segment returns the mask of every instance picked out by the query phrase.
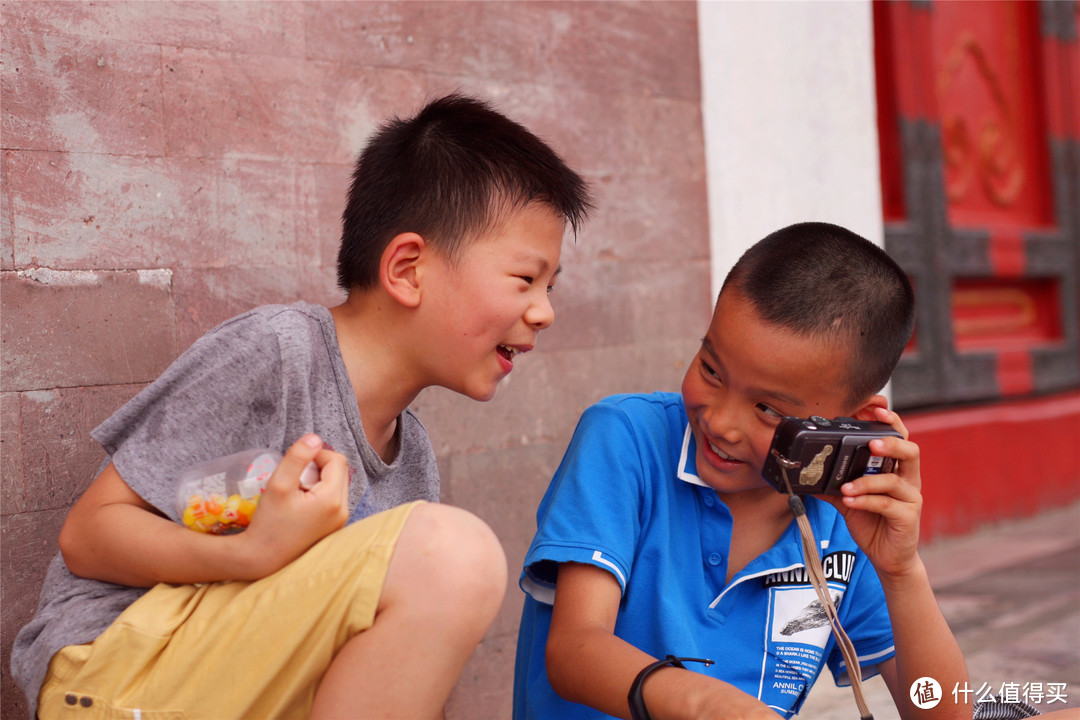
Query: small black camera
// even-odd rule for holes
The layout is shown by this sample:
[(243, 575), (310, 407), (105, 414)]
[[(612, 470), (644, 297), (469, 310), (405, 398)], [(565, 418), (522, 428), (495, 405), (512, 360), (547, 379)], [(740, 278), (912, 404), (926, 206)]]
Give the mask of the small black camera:
[(871, 440), (888, 436), (903, 437), (893, 427), (885, 423), (844, 418), (829, 420), (815, 415), (808, 418), (785, 417), (777, 428), (762, 470), (763, 477), (780, 492), (787, 493), (783, 472), (785, 468), (793, 492), (800, 495), (819, 494), (839, 495), (841, 485), (864, 475), (893, 472), (896, 459), (871, 455), (868, 445)]

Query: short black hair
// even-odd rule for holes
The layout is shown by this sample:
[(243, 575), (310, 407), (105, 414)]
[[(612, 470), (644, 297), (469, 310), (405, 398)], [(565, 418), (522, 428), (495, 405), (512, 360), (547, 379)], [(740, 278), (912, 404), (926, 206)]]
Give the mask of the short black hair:
[(913, 331), (915, 320), (915, 298), (908, 276), (885, 251), (864, 238), (840, 226), (821, 222), (804, 222), (783, 228), (762, 239), (743, 254), (724, 280), (721, 295), (729, 286), (750, 302), (763, 320), (805, 336), (820, 335), (852, 347), (849, 372), (849, 402), (856, 405), (877, 392), (887, 383)]
[(379, 258), (391, 239), (402, 232), (415, 232), (452, 260), (457, 257), (463, 243), (496, 226), (511, 211), (520, 210), (533, 201), (544, 202), (572, 226), (575, 235), (591, 206), (587, 185), (545, 142), (521, 125), (505, 117), (485, 101), (453, 93), (430, 102), (410, 119), (392, 118), (375, 131), (357, 160), (342, 220), (342, 237), (338, 255), (338, 285), (345, 290), (372, 288), (377, 283)]

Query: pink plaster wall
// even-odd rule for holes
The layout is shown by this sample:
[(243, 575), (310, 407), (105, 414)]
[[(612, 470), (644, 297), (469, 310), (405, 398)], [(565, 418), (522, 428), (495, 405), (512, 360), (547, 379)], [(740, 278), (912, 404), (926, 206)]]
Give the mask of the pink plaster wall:
[(428, 97), (456, 89), (484, 96), (549, 140), (593, 185), (599, 210), (562, 257), (565, 269), (554, 298), (558, 319), (491, 403), (480, 405), (437, 389), (423, 393), (415, 406), (429, 429), (443, 474), (443, 500), (474, 511), (490, 523), (506, 545), (513, 579), (502, 612), (462, 678), (449, 707), (450, 719), (508, 718), (520, 592), (515, 579), (534, 526), (535, 508), (582, 408), (610, 392), (676, 388), (709, 315), (708, 244), (695, 4), (682, 2), (50, 2), (3, 2), (0, 95), (3, 186), (0, 203), (0, 306), (3, 342), (0, 369), (0, 476), (2, 480), (2, 676), (0, 716), (19, 717), (25, 706), (10, 677), (8, 662), (13, 635), (31, 614), (65, 512), (95, 472), (103, 455), (87, 432), (161, 371), (208, 327), (257, 304), (305, 299), (330, 305), (338, 300), (333, 267), (343, 196), (353, 156), (380, 118), (413, 112)]

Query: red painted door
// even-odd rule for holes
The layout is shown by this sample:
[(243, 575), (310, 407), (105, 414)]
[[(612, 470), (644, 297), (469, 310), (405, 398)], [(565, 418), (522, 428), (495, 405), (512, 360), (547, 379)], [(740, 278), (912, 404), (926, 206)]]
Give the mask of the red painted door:
[[(1078, 359), (1080, 248), (1080, 15), (1078, 2), (991, 1), (985, 2), (874, 2), (874, 12), (883, 198), (887, 249), (911, 275), (919, 304), (917, 331), (894, 376), (893, 395), (897, 407), (908, 412), (913, 433), (920, 426), (930, 530), (964, 530), (983, 520), (1032, 511), (1065, 497), (1080, 497), (1080, 363)], [(1018, 482), (1049, 473), (1055, 479), (1017, 503)], [(1011, 419), (1007, 409), (1022, 406), (1029, 421)], [(999, 458), (996, 448), (1009, 447), (1011, 455)], [(1038, 450), (1030, 460), (1026, 442)], [(968, 518), (956, 510), (966, 503)]]

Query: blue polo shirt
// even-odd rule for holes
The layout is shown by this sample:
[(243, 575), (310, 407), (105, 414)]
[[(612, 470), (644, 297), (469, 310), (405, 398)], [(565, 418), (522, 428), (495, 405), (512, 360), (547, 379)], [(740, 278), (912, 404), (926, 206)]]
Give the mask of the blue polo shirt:
[[(562, 720), (610, 717), (586, 706), (562, 700), (548, 684), (544, 658), (558, 563), (588, 563), (610, 572), (623, 588), (615, 634), (658, 659), (668, 655), (711, 658), (715, 666), (687, 665), (688, 669), (712, 675), (736, 686), (788, 717), (796, 713), (825, 663), (838, 684), (848, 684), (847, 671), (813, 587), (806, 578), (797, 527), (794, 520), (777, 542), (726, 583), (728, 554), (733, 520), (720, 495), (703, 484), (696, 474), (694, 441), (680, 394), (658, 393), (609, 397), (586, 410), (537, 513), (538, 530), (525, 559), (520, 585), (526, 594), (519, 634), (514, 689), (514, 718)], [(806, 497), (807, 515), (822, 550), (823, 564), (841, 622), (855, 646), (864, 678), (877, 674), (876, 665), (894, 655), (892, 632), (880, 583), (873, 566), (851, 538), (842, 517), (830, 504)]]

